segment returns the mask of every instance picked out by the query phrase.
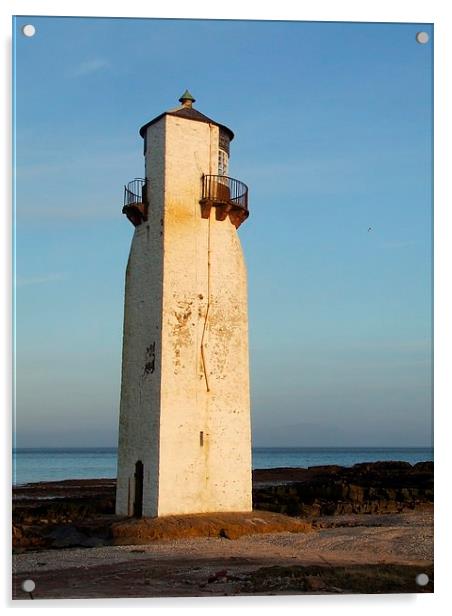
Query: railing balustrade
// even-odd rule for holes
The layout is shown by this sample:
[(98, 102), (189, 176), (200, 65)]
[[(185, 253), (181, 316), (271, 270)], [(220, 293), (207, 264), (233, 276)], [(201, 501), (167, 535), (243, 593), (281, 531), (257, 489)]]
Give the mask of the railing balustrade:
[(124, 186), (124, 200), (123, 205), (127, 206), (140, 203), (145, 203), (145, 196), (144, 194), (146, 183), (145, 179), (141, 178), (136, 178)]
[(214, 204), (224, 204), (239, 208), (248, 212), (248, 187), (242, 182), (236, 179), (227, 176), (219, 175), (203, 175), (202, 182), (203, 180), (202, 200)]

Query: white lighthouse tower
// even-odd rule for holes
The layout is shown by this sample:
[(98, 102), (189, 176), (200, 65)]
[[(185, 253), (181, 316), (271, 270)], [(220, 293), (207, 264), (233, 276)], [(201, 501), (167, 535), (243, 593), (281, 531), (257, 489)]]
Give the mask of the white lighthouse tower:
[(126, 274), (116, 513), (125, 516), (157, 516), (206, 512), (248, 511), (252, 509), (251, 486), (251, 452), (246, 271), (237, 229), (248, 216), (248, 189), (244, 184), (228, 176), (229, 145), (234, 135), (230, 129), (207, 117), (193, 108), (194, 99), (187, 90), (179, 100), (181, 105), (156, 117), (139, 130), (144, 140), (145, 180), (133, 180), (125, 190), (124, 212), (135, 227)]

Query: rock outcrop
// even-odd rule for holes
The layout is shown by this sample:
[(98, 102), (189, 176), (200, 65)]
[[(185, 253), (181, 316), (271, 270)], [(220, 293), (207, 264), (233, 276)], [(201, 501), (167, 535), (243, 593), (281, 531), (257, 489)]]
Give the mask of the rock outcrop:
[[(350, 468), (333, 465), (304, 468), (261, 469), (253, 471), (253, 513), (249, 516), (256, 518), (257, 510), (311, 519), (321, 516), (360, 513), (394, 513), (431, 508), (433, 501), (433, 462), (421, 462), (412, 466), (406, 462), (378, 462), (357, 464)], [(16, 550), (71, 547), (89, 547), (113, 543), (123, 531), (118, 531), (116, 539), (111, 528), (122, 519), (114, 515), (115, 491), (115, 480), (111, 479), (73, 480), (32, 484), (13, 489), (13, 546)], [(253, 529), (253, 523), (248, 521), (236, 528), (231, 517), (226, 533), (243, 533)], [(159, 533), (159, 522), (144, 527), (151, 534)], [(209, 534), (209, 528), (198, 521), (197, 526), (199, 533)], [(135, 525), (131, 532), (140, 532), (140, 524), (127, 519), (127, 524)], [(182, 523), (180, 532), (185, 536), (190, 532)]]
[(333, 515), (353, 513), (390, 513), (403, 512), (430, 507), (433, 502), (433, 462), (420, 462), (413, 466), (407, 462), (389, 462), (361, 463), (351, 467), (323, 466), (293, 469), (285, 468), (253, 471), (253, 508), (283, 513), (293, 516), (314, 517), (324, 515)]

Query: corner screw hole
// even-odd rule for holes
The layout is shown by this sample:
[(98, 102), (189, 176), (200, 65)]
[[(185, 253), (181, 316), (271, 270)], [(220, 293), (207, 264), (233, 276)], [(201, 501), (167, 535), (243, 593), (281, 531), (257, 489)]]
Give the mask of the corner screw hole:
[(429, 40), (429, 36), (427, 32), (421, 31), (416, 34), (416, 41), (420, 44), (426, 44)]
[(429, 582), (429, 578), (427, 574), (423, 573), (416, 575), (416, 584), (420, 586), (426, 586)]
[(25, 24), (21, 29), (23, 35), (27, 37), (32, 37), (35, 35), (36, 31), (35, 27), (31, 24)]

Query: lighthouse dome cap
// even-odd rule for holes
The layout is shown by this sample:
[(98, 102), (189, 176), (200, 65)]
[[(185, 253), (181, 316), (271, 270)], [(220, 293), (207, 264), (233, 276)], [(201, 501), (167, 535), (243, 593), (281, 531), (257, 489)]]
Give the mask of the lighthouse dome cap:
[(191, 101), (192, 103), (196, 102), (196, 100), (189, 91), (187, 88), (185, 91), (178, 100), (182, 103), (185, 101)]
[(165, 115), (169, 115), (196, 121), (212, 124), (217, 126), (226, 133), (231, 141), (234, 137), (233, 131), (226, 126), (219, 123), (203, 114), (191, 106), (183, 105), (184, 101), (196, 102), (190, 91), (186, 90), (183, 95), (179, 98), (180, 106), (174, 109), (171, 109), (160, 114), (142, 126), (139, 132), (144, 139), (147, 128), (162, 119)]

